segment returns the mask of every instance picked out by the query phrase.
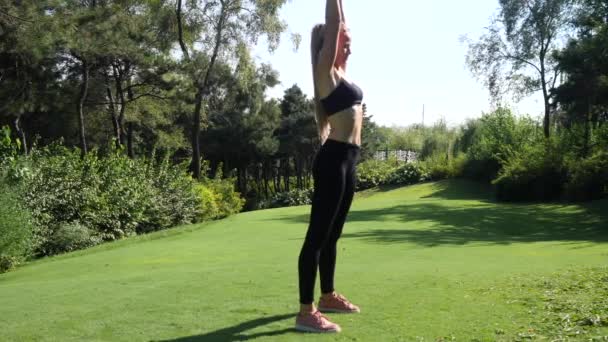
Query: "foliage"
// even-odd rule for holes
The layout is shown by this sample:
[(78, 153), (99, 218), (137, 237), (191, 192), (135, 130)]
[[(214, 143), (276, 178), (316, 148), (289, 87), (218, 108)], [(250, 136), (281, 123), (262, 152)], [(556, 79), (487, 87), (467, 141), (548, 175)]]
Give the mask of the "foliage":
[(528, 117), (516, 118), (509, 109), (504, 108), (500, 108), (490, 114), (484, 114), (475, 127), (471, 144), (467, 151), (467, 159), (464, 169), (465, 175), (471, 178), (480, 180), (489, 181), (495, 178), (509, 156), (513, 155), (527, 146), (536, 144), (541, 141), (537, 127), (534, 121)]
[(357, 165), (357, 190), (363, 190), (385, 184), (388, 182), (389, 178), (396, 168), (394, 161), (383, 161), (372, 159), (362, 162)]
[(363, 110), (363, 119), (361, 135), (361, 160), (364, 161), (373, 158), (376, 152), (382, 148), (383, 143), (386, 139), (383, 132), (377, 124), (372, 120), (374, 116), (369, 114), (367, 108), (367, 104), (364, 103), (362, 106)]
[(0, 180), (0, 273), (7, 271), (27, 259), (30, 255), (34, 246), (34, 228), (29, 214), (21, 205), (19, 201), (19, 195), (17, 191)]
[(517, 98), (528, 96), (542, 90), (544, 102), (544, 117), (543, 124), (545, 137), (549, 137), (550, 127), (549, 119), (551, 100), (550, 92), (557, 83), (559, 70), (555, 59), (551, 57), (551, 53), (557, 50), (569, 22), (572, 0), (534, 0), (530, 1), (510, 0), (500, 0), (500, 12), (476, 43), (469, 40), (469, 51), (467, 55), (467, 63), (473, 74), (482, 79), (496, 103), (502, 103), (501, 97), (507, 92), (511, 92)]
[(429, 176), (427, 172), (419, 165), (415, 163), (405, 163), (392, 171), (388, 177), (387, 182), (388, 184), (401, 185), (410, 185), (429, 180)]
[(102, 158), (95, 153), (90, 153), (81, 159), (79, 151), (66, 148), (60, 145), (53, 145), (32, 153), (32, 175), (24, 180), (24, 202), (28, 207), (37, 223), (42, 228), (41, 237), (45, 242), (37, 254), (45, 255), (60, 250), (53, 245), (52, 238), (61, 229), (69, 229), (65, 232), (74, 232), (74, 227), (63, 228), (66, 224), (77, 223), (90, 229), (103, 240), (112, 240), (141, 233), (168, 228), (178, 224), (194, 222), (198, 217), (201, 204), (200, 199), (194, 190), (194, 182), (182, 168), (172, 166), (166, 158), (160, 161), (141, 159), (129, 159), (118, 150)]
[[(208, 201), (214, 199), (215, 205), (208, 204), (211, 214), (217, 208), (216, 215), (210, 217), (215, 218), (224, 218), (234, 214), (238, 213), (242, 210), (245, 203), (245, 200), (241, 197), (239, 192), (235, 191), (234, 183), (235, 179), (218, 179), (204, 180), (201, 185), (214, 195), (208, 197)], [(209, 214), (203, 213), (202, 219), (209, 218)], [(205, 198), (202, 198), (203, 206), (205, 205)]]
[(464, 166), (467, 161), (466, 154), (460, 153), (455, 157), (448, 159), (444, 154), (435, 154), (420, 162), (421, 167), (428, 173), (428, 179), (434, 181), (451, 178), (461, 177), (464, 173)]
[(49, 255), (53, 255), (73, 251), (90, 247), (98, 244), (102, 242), (101, 238), (93, 231), (77, 222), (72, 222), (70, 223), (62, 223), (59, 227), (49, 238), (45, 245), (45, 252)]
[(497, 178), (492, 182), (496, 187), (496, 195), (499, 200), (508, 201), (520, 201), (535, 200), (546, 201), (559, 199), (562, 193), (562, 186), (566, 179), (566, 172), (563, 157), (560, 150), (550, 143), (538, 145), (525, 145), (523, 149), (511, 152), (503, 163), (503, 167), (500, 171)]
[(261, 208), (276, 208), (293, 206), (308, 205), (312, 204), (313, 191), (312, 187), (305, 189), (293, 189), (287, 192), (279, 192), (274, 195), (267, 201), (261, 204)]
[(567, 164), (568, 180), (565, 185), (565, 195), (570, 200), (582, 201), (583, 200), (593, 200), (602, 198), (608, 195), (608, 152), (604, 151), (600, 151), (589, 157), (581, 160), (572, 160)]

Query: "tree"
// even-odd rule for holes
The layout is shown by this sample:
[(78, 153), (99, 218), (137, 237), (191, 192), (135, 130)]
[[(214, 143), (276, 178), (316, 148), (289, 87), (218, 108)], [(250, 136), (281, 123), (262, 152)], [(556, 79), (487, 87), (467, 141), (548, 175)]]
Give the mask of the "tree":
[(54, 89), (56, 74), (54, 67), (54, 60), (48, 56), (53, 54), (53, 45), (49, 40), (49, 34), (44, 28), (44, 22), (38, 19), (45, 8), (41, 4), (34, 2), (20, 2), (9, 1), (0, 3), (0, 119), (8, 120), (13, 125), (20, 140), (23, 151), (27, 154), (29, 145), (24, 120), (29, 114), (37, 112), (55, 102), (50, 98), (58, 92)]
[(278, 11), (287, 0), (204, 0), (188, 1), (176, 0), (176, 8), (177, 38), (183, 55), (184, 67), (196, 90), (193, 102), (191, 138), (192, 146), (192, 161), (191, 168), (195, 178), (200, 178), (200, 135), (204, 99), (209, 96), (210, 76), (219, 58), (229, 60), (234, 56), (238, 56), (243, 46), (256, 41), (260, 35), (266, 35), (269, 42), (269, 49), (275, 49), (279, 41), (280, 34), (287, 27), (278, 19)]
[(309, 170), (312, 163), (312, 159), (319, 143), (314, 116), (314, 106), (312, 101), (308, 99), (299, 86), (294, 85), (286, 90), (280, 104), (282, 121), (280, 127), (276, 133), (280, 142), (279, 153), (284, 180), (284, 191), (290, 191), (291, 161), (293, 161), (296, 177), (296, 185), (299, 189), (304, 187), (304, 173)]
[(560, 46), (561, 38), (567, 29), (572, 7), (572, 0), (499, 0), (500, 10), (498, 17), (493, 19), (485, 34), (476, 42), (468, 41), (469, 49), (467, 56), (467, 63), (473, 74), (482, 79), (496, 102), (500, 102), (504, 92), (511, 92), (518, 99), (538, 91), (542, 91), (544, 103), (544, 116), (543, 125), (545, 137), (550, 137), (550, 117), (552, 102), (551, 90), (556, 86), (559, 78), (559, 70), (552, 55)]
[(589, 154), (592, 131), (600, 125), (608, 110), (608, 52), (606, 48), (608, 44), (608, 2), (597, 0), (581, 0), (578, 14), (574, 23), (577, 30), (577, 37), (571, 40), (563, 50), (555, 53), (555, 58), (561, 71), (565, 74), (566, 81), (555, 90), (556, 101), (567, 114), (565, 125), (569, 126), (575, 123), (581, 123), (584, 128), (581, 154), (584, 158)]
[(369, 115), (367, 108), (367, 104), (363, 104), (363, 118), (362, 131), (361, 133), (362, 137), (361, 160), (365, 160), (373, 158), (375, 154), (381, 147), (386, 138), (382, 133), (377, 124), (372, 121), (373, 115)]

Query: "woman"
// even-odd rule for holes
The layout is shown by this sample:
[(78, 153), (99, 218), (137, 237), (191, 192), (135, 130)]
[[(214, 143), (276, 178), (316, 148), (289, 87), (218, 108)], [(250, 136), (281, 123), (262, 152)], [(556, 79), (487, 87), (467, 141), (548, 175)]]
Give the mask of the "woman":
[[(343, 296), (335, 292), (333, 281), (336, 262), (336, 246), (354, 195), (356, 176), (355, 168), (360, 155), (362, 116), (362, 92), (358, 87), (345, 79), (346, 62), (350, 53), (350, 44), (351, 38), (345, 24), (341, 0), (326, 0), (326, 23), (317, 25), (312, 30), (311, 49), (316, 108), (316, 120), (322, 145), (315, 158), (313, 165), (314, 191), (309, 226), (299, 257), (300, 312), (296, 319), (296, 329), (311, 332), (339, 332), (340, 328), (320, 312), (360, 313), (359, 308), (351, 303)], [(322, 294), (317, 309), (313, 303), (314, 289), (317, 268), (319, 269)]]

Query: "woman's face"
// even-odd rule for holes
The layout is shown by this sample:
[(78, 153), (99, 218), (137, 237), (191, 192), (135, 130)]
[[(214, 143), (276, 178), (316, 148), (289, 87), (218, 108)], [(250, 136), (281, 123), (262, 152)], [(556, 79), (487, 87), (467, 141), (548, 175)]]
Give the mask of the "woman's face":
[(339, 48), (337, 56), (336, 61), (337, 66), (343, 66), (346, 64), (347, 60), (351, 53), (351, 35), (349, 30), (345, 27), (340, 33), (338, 46)]

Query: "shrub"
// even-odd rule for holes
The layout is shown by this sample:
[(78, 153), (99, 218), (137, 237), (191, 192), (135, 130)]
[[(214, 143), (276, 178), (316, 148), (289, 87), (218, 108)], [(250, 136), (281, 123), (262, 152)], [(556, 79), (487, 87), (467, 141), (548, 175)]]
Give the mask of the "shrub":
[(542, 144), (542, 132), (537, 126), (535, 121), (528, 117), (516, 118), (508, 109), (500, 108), (491, 113), (484, 115), (471, 130), (472, 137), (467, 137), (468, 141), (467, 159), (463, 167), (463, 172), (467, 177), (478, 180), (489, 181), (496, 178), (504, 163), (510, 156), (523, 150), (526, 146)]
[[(195, 183), (182, 166), (171, 165), (166, 158), (159, 163), (152, 159), (130, 159), (120, 151), (113, 151), (102, 159), (94, 150), (81, 159), (78, 149), (68, 149), (56, 143), (32, 154), (32, 174), (23, 180), (25, 191), (25, 201), (39, 226), (45, 228), (39, 232), (45, 246), (52, 246), (52, 238), (62, 226), (76, 221), (94, 231), (95, 235), (105, 240), (113, 240), (133, 235), (167, 228), (180, 224), (195, 222), (200, 215), (201, 199), (194, 187)], [(38, 254), (47, 255), (62, 248), (40, 249)]]
[(77, 222), (62, 224), (59, 228), (55, 230), (53, 234), (47, 241), (45, 245), (46, 254), (51, 255), (87, 248), (95, 245), (101, 243), (101, 238), (95, 234), (95, 232)]
[(201, 205), (199, 217), (199, 220), (204, 221), (211, 220), (219, 217), (219, 211), (218, 198), (214, 191), (206, 185), (200, 183), (196, 185), (196, 190), (201, 200)]
[(580, 201), (598, 199), (608, 195), (608, 152), (604, 151), (600, 151), (588, 158), (580, 160), (574, 160), (568, 163), (568, 180), (565, 186), (565, 195), (567, 199)]
[(30, 255), (34, 245), (33, 233), (34, 226), (32, 225), (31, 218), (27, 211), (19, 203), (18, 195), (16, 191), (0, 181), (0, 273), (7, 271), (25, 260)]
[(425, 181), (429, 179), (428, 175), (422, 167), (417, 164), (411, 163), (407, 163), (392, 171), (387, 180), (387, 184), (403, 185), (407, 185), (414, 184)]
[(294, 206), (304, 205), (308, 205), (312, 203), (313, 191), (314, 193), (313, 187), (308, 189), (293, 189), (287, 192), (280, 192), (272, 196), (268, 202), (263, 205), (263, 207), (268, 208), (274, 208)]
[(447, 156), (443, 154), (435, 154), (420, 163), (421, 167), (427, 172), (429, 179), (434, 181), (443, 179), (459, 177), (463, 175), (464, 171), (464, 167), (467, 159), (465, 154), (462, 153), (457, 156), (448, 160)]
[(137, 230), (138, 233), (144, 233), (168, 228), (176, 225), (196, 222), (199, 217), (202, 204), (202, 200), (195, 188), (197, 182), (185, 171), (187, 170), (185, 165), (172, 166), (166, 157), (159, 164), (152, 161), (146, 163), (147, 171), (144, 177), (150, 181), (153, 195), (152, 200), (153, 202), (145, 216), (145, 222), (140, 225)]
[(357, 167), (357, 191), (375, 187), (387, 183), (391, 174), (395, 169), (394, 163), (390, 161), (383, 161), (372, 159), (360, 163)]
[(218, 214), (215, 218), (223, 218), (240, 212), (243, 208), (246, 200), (241, 197), (240, 193), (235, 190), (235, 179), (233, 178), (221, 179), (217, 178), (215, 179), (205, 180), (203, 184), (213, 192), (215, 197), (218, 210)]
[(500, 172), (497, 179), (492, 182), (496, 187), (496, 195), (499, 200), (508, 201), (543, 200), (554, 200), (560, 198), (562, 191), (562, 186), (566, 178), (563, 157), (559, 150), (554, 147), (550, 142), (546, 144), (535, 146), (528, 146), (521, 152), (512, 153), (511, 157), (504, 161), (504, 167)]

